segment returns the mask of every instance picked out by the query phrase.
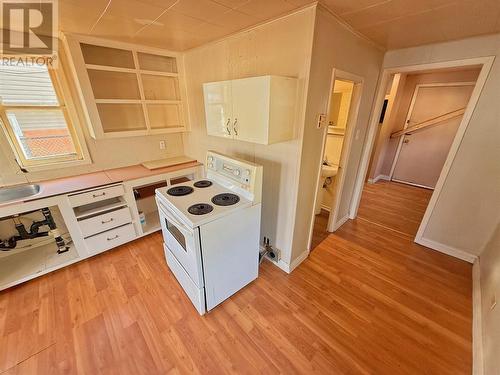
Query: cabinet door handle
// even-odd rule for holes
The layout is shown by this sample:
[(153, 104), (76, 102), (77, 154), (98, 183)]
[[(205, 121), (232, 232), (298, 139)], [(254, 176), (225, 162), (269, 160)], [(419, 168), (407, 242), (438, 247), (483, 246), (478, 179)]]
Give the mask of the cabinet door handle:
[(226, 124), (226, 129), (228, 133), (228, 135), (231, 135), (231, 131), (229, 126), (230, 124), (231, 119), (229, 117)]
[(92, 194), (93, 198), (97, 198), (103, 196), (107, 195), (105, 194), (107, 193), (103, 192), (100, 194)]
[(119, 238), (119, 235), (115, 235), (114, 237), (109, 237), (108, 236), (107, 241), (111, 241), (115, 239)]
[(238, 136), (237, 125), (238, 121), (237, 117), (234, 121), (233, 126), (233, 130), (235, 135)]
[(108, 220), (101, 220), (101, 223), (104, 224), (108, 223), (113, 222), (113, 220), (115, 219), (111, 218)]

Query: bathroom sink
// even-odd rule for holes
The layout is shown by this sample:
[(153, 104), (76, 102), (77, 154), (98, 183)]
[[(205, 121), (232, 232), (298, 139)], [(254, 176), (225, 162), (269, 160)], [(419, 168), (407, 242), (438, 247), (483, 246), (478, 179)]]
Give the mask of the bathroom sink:
[(0, 188), (0, 203), (15, 200), (22, 200), (23, 198), (27, 198), (35, 195), (40, 192), (40, 186), (37, 184), (28, 184), (24, 185), (20, 185)]
[(338, 168), (338, 166), (332, 165), (334, 166), (326, 165), (322, 165), (321, 174), (322, 177), (324, 178), (333, 177), (337, 174)]

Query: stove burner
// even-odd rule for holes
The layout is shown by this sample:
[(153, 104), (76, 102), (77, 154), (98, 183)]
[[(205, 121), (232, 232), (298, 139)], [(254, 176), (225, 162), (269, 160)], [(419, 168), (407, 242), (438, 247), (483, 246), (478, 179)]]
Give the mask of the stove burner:
[(201, 180), (194, 183), (193, 186), (197, 188), (204, 188), (208, 187), (212, 185), (212, 181), (208, 180)]
[(214, 196), (211, 201), (215, 204), (221, 206), (229, 206), (238, 203), (240, 199), (239, 196), (231, 193), (223, 193)]
[(171, 195), (172, 196), (182, 196), (187, 195), (193, 192), (195, 190), (191, 187), (187, 186), (175, 186), (167, 190), (167, 194)]
[(198, 203), (193, 205), (188, 208), (188, 212), (194, 215), (203, 215), (209, 213), (213, 210), (213, 206), (203, 203)]

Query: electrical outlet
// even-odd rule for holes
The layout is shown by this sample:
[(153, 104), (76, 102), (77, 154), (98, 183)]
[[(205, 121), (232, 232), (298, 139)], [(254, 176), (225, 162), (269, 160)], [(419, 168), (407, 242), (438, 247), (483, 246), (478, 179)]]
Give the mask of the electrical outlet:
[(272, 249), (267, 255), (267, 258), (276, 263), (278, 263), (281, 258), (281, 252), (279, 249), (273, 248)]
[(493, 310), (496, 306), (497, 305), (496, 296), (494, 293), (491, 298), (490, 309), (491, 310)]
[(165, 150), (166, 148), (166, 144), (165, 140), (161, 140), (159, 143), (159, 146), (160, 150)]

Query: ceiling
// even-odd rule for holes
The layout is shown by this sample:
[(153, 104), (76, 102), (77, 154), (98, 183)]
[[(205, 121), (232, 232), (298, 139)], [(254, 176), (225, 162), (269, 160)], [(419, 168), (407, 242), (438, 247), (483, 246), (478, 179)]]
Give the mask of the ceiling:
[[(62, 31), (84, 34), (180, 51), (195, 47), (290, 12), (313, 2), (309, 0), (85, 0), (59, 0), (60, 26)], [(321, 0), (320, 2), (356, 31), (371, 40), (384, 49), (394, 49), (500, 32), (500, 0)]]

